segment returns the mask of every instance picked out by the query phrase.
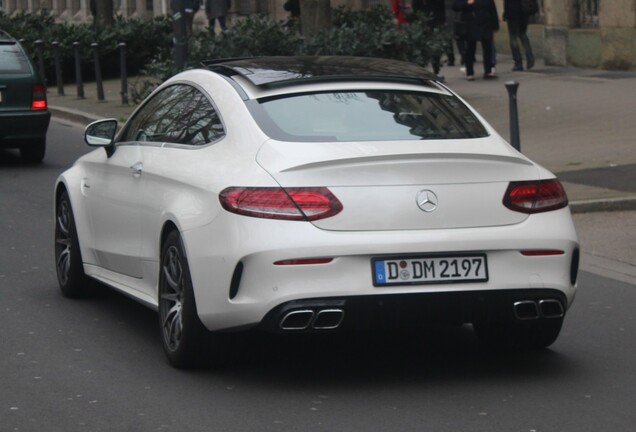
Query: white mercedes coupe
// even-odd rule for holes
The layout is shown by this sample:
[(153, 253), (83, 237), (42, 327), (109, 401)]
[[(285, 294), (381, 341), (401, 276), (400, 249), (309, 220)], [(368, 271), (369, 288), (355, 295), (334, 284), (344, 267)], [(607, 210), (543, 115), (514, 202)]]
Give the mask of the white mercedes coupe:
[(250, 329), (286, 333), (321, 333), (380, 328), (419, 327), (432, 322), (471, 323), (485, 345), (537, 350), (555, 342), (575, 294), (580, 249), (563, 187), (554, 175), (511, 147), (479, 114), (432, 74), (413, 64), (381, 59), (346, 57), (262, 57), (205, 62), (203, 67), (178, 74), (161, 85), (138, 108), (118, 132), (116, 119), (98, 121), (86, 127), (85, 142), (96, 149), (85, 155), (59, 177), (55, 187), (55, 259), (60, 288), (65, 297), (83, 296), (94, 279), (118, 290), (158, 311), (163, 347), (172, 366), (191, 367), (209, 347), (220, 358), (225, 354), (224, 343), (233, 332)]

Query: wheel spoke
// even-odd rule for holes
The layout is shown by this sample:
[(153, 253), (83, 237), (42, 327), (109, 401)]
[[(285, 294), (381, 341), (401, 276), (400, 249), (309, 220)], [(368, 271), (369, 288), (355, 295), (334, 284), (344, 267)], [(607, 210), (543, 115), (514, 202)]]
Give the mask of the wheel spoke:
[(60, 245), (65, 246), (68, 248), (70, 248), (71, 241), (67, 238), (57, 238), (56, 241), (56, 243)]
[(178, 349), (182, 337), (183, 329), (182, 317), (183, 285), (184, 284), (180, 252), (177, 247), (171, 246), (166, 251), (162, 261), (162, 280), (160, 284), (160, 294), (162, 327), (166, 344), (172, 350)]
[(69, 237), (70, 229), (70, 215), (67, 201), (63, 201), (60, 205), (59, 214), (57, 220), (60, 231), (65, 237)]
[(174, 292), (181, 293), (182, 289), (181, 285), (182, 272), (178, 250), (174, 247), (170, 247), (167, 252), (167, 255), (164, 259), (163, 273), (169, 286)]
[(166, 340), (171, 349), (175, 349), (179, 344), (181, 338), (182, 328), (181, 303), (175, 303), (165, 315), (165, 318), (162, 325)]
[(63, 284), (65, 284), (68, 279), (70, 270), (71, 262), (71, 255), (70, 248), (65, 248), (60, 254), (57, 260), (58, 273), (60, 277)]
[(174, 293), (162, 293), (161, 295), (161, 299), (173, 303), (178, 301), (180, 299), (179, 298), (178, 294)]
[(178, 282), (173, 277), (170, 273), (170, 271), (168, 267), (164, 266), (163, 271), (166, 281), (167, 284), (173, 292), (179, 292), (180, 288)]

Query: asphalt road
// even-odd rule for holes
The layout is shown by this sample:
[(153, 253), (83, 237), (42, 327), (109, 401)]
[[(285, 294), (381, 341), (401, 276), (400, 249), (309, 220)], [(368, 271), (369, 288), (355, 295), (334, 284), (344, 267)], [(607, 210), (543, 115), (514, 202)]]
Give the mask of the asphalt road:
[(568, 315), (560, 338), (550, 350), (529, 354), (492, 353), (482, 350), (469, 326), (410, 334), (361, 335), (358, 339), (288, 339), (257, 337), (243, 340), (237, 348), (235, 365), (221, 369), (204, 368), (186, 373), (169, 367), (162, 355), (155, 313), (114, 292), (102, 291), (87, 300), (65, 300), (58, 292), (53, 259), (52, 189), (55, 177), (88, 149), (81, 142), (81, 129), (53, 121), (49, 133), (49, 150), (43, 166), (23, 166), (15, 152), (0, 151), (0, 357), (0, 431), (92, 431), (450, 431), (536, 431), (633, 431), (636, 423), (636, 320), (635, 316), (636, 292), (634, 285), (582, 272), (577, 298)]

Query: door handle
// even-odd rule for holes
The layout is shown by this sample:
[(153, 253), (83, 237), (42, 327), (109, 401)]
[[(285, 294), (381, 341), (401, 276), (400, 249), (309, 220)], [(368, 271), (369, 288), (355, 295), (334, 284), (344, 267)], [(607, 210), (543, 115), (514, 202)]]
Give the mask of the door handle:
[(134, 164), (130, 167), (130, 168), (134, 177), (137, 177), (141, 176), (143, 169), (143, 164), (142, 162), (138, 162)]

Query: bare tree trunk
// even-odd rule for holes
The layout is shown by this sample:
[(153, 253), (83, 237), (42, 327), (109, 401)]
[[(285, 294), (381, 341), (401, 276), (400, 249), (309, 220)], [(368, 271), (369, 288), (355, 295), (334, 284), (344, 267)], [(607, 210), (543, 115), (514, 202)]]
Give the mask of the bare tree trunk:
[(331, 9), (330, 0), (300, 0), (300, 16), (302, 32), (303, 36), (308, 40), (317, 34), (321, 29), (331, 27)]
[(113, 0), (96, 0), (96, 14), (95, 21), (97, 25), (112, 25), (114, 22), (114, 9)]

